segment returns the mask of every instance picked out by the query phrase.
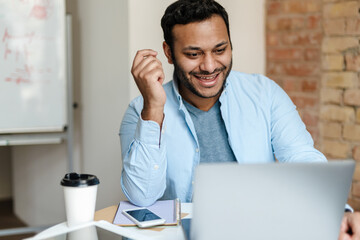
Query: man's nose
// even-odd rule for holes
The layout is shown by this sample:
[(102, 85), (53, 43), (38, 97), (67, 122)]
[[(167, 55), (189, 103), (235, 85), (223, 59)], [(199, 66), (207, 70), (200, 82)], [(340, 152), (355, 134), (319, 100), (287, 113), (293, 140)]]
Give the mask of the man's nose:
[(202, 61), (200, 65), (200, 69), (201, 71), (205, 71), (211, 73), (213, 73), (216, 68), (216, 62), (214, 58), (215, 57), (211, 55), (213, 54), (205, 54), (203, 57)]

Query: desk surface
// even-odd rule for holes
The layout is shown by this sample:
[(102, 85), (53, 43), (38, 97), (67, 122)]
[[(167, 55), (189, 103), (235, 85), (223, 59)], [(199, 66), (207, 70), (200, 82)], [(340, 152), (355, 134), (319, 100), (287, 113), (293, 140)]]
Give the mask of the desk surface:
[[(118, 206), (119, 205), (115, 205), (96, 211), (94, 217), (94, 221), (98, 221), (102, 220), (112, 223), (114, 219)], [(191, 209), (192, 205), (191, 203), (182, 203), (181, 206), (181, 219), (186, 218), (191, 218), (192, 208)]]
[[(164, 239), (183, 240), (185, 239), (183, 231), (181, 226), (160, 226), (148, 229), (141, 229), (137, 227), (123, 227), (112, 224), (117, 209), (117, 205), (115, 205), (96, 211), (94, 218), (94, 222), (87, 224), (95, 224), (103, 227), (109, 230), (116, 232), (120, 234), (125, 233), (129, 234), (135, 239)], [(33, 240), (42, 239), (46, 237), (64, 232), (70, 229), (65, 222), (56, 225), (45, 230), (34, 237), (29, 239)], [(182, 218), (192, 218), (192, 203), (181, 203), (181, 209), (182, 213), (181, 214)], [(80, 227), (70, 228), (73, 229)]]

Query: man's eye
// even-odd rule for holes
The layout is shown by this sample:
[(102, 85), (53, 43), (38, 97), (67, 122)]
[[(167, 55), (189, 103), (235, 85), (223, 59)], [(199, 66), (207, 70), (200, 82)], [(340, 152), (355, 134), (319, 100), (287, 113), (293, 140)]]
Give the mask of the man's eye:
[(185, 53), (186, 56), (193, 58), (197, 57), (201, 54), (197, 53)]
[(223, 49), (219, 49), (215, 50), (216, 55), (217, 54), (220, 54), (224, 52), (225, 50), (225, 48), (221, 48)]

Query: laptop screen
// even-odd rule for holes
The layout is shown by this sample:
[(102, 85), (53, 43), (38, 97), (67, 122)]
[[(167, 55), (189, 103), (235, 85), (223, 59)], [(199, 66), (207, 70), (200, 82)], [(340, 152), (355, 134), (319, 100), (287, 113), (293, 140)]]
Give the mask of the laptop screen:
[(344, 214), (345, 205), (350, 188), (355, 164), (354, 161), (330, 161), (326, 163), (284, 163), (262, 164), (200, 164), (197, 168), (195, 179), (193, 203), (193, 218), (191, 222), (191, 237), (196, 240), (229, 239), (274, 239), (278, 240), (289, 239), (293, 240), (316, 239), (337, 239), (339, 233), (341, 220)]

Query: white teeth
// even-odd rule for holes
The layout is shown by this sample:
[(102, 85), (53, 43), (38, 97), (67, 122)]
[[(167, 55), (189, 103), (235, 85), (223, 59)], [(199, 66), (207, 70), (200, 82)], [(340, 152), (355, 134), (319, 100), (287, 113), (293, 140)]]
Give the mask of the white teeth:
[(211, 80), (209, 79), (214, 79), (216, 77), (214, 76), (210, 77), (199, 77), (200, 79)]

